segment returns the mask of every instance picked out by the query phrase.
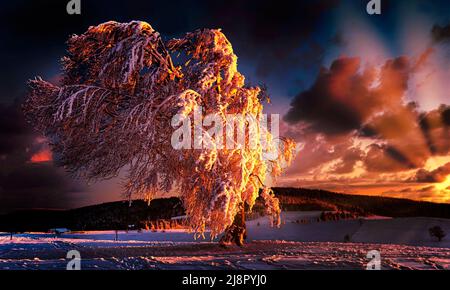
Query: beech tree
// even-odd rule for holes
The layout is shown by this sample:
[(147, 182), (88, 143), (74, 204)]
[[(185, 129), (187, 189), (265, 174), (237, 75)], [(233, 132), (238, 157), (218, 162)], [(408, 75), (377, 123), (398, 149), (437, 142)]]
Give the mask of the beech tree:
[(442, 240), (446, 235), (446, 234), (443, 229), (439, 226), (434, 226), (430, 228), (429, 229), (429, 233), (431, 237), (433, 237), (437, 238), (440, 243)]
[[(73, 35), (68, 41), (67, 55), (62, 60), (63, 70), (60, 84), (56, 85), (38, 78), (29, 81), (29, 93), (23, 107), (27, 120), (48, 139), (54, 155), (56, 164), (63, 167), (73, 175), (93, 181), (115, 177), (123, 170), (127, 173), (123, 191), (127, 197), (140, 196), (150, 200), (159, 192), (167, 192), (174, 188), (178, 191), (193, 231), (198, 238), (209, 228), (212, 238), (226, 231), (222, 239), (225, 244), (234, 242), (241, 245), (245, 236), (244, 209), (251, 209), (260, 193), (268, 213), (277, 224), (280, 211), (279, 203), (270, 189), (264, 185), (267, 177), (274, 178), (292, 161), (295, 145), (292, 140), (280, 138), (276, 141), (270, 132), (259, 129), (258, 134), (264, 134), (270, 148), (280, 153), (277, 158), (269, 160), (264, 158), (264, 142), (259, 141), (251, 148), (247, 145), (231, 149), (217, 147), (197, 149), (184, 149), (174, 148), (171, 143), (172, 132), (171, 121), (176, 115), (188, 118), (199, 108), (203, 114), (215, 114), (224, 120), (226, 115), (231, 114), (260, 119), (266, 95), (264, 90), (257, 86), (246, 86), (244, 76), (237, 71), (237, 58), (230, 43), (222, 32), (216, 29), (201, 29), (186, 34), (183, 38), (164, 41), (159, 34), (146, 22), (136, 21), (121, 23), (111, 21), (89, 28), (83, 35)], [(239, 125), (245, 126), (247, 121), (244, 117)], [(204, 134), (208, 134), (207, 129), (202, 129)]]

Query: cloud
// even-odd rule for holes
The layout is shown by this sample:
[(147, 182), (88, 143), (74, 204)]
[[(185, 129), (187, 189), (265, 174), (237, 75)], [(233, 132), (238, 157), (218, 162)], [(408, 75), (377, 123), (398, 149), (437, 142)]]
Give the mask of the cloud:
[(436, 43), (445, 42), (450, 41), (450, 24), (445, 25), (447, 26), (434, 25), (431, 32), (433, 42)]
[(425, 111), (418, 102), (411, 101), (411, 95), (417, 87), (411, 86), (411, 79), (429, 65), (428, 59), (435, 53), (432, 48), (420, 55), (417, 59), (405, 56), (387, 60), (379, 66), (368, 64), (362, 65), (360, 58), (340, 57), (333, 61), (329, 68), (322, 68), (315, 81), (311, 87), (299, 93), (292, 101), (290, 109), (283, 119), (286, 123), (286, 135), (302, 143), (302, 148), (295, 162), (287, 172), (283, 181), (287, 184), (298, 184), (342, 192), (362, 194), (386, 194), (390, 196), (442, 202), (448, 201), (448, 192), (437, 189), (433, 184), (422, 188), (414, 184), (442, 182), (447, 175), (447, 165), (430, 172), (425, 169), (427, 162), (435, 156), (448, 156), (450, 152), (450, 105), (443, 104), (432, 110)]
[(434, 186), (427, 186), (423, 187), (415, 188), (410, 188), (410, 187), (402, 189), (396, 190), (391, 190), (385, 191), (381, 194), (383, 195), (391, 197), (402, 198), (414, 199), (419, 200), (426, 200), (431, 201), (435, 200), (436, 196), (440, 194), (441, 193), (437, 192)]
[[(406, 102), (410, 77), (419, 69), (425, 57), (421, 56), (417, 61), (404, 57), (400, 57), (386, 60), (383, 65), (378, 67), (371, 65), (362, 66), (360, 58), (341, 57), (332, 62), (330, 68), (323, 68), (310, 88), (298, 94), (291, 103), (291, 107), (283, 119), (292, 128), (300, 127), (301, 131), (293, 129), (287, 131), (299, 140), (301, 135), (316, 134), (321, 134), (331, 139), (335, 139), (340, 136), (370, 140), (370, 144), (364, 154), (359, 153), (350, 157), (354, 149), (350, 145), (347, 149), (350, 153), (349, 157), (342, 153), (342, 160), (352, 160), (343, 164), (339, 168), (345, 171), (352, 167), (359, 157), (364, 164), (365, 169), (370, 172), (399, 172), (423, 167), (428, 158), (434, 155), (445, 155), (450, 152), (449, 129), (448, 131), (449, 106), (443, 105), (431, 112), (420, 112), (417, 104), (413, 102)], [(316, 144), (315, 139), (310, 140)]]
[(30, 159), (30, 162), (35, 163), (48, 162), (52, 160), (52, 151), (51, 153), (50, 149), (47, 148), (32, 155)]
[(33, 137), (31, 136), (32, 134), (31, 129), (27, 126), (25, 121), (21, 113), (19, 104), (15, 103), (16, 104), (8, 105), (0, 104), (0, 155), (7, 155), (12, 153), (18, 149), (22, 145), (31, 141)]
[[(355, 130), (359, 130), (374, 114), (392, 106), (397, 107), (401, 105), (401, 99), (406, 88), (410, 69), (408, 58), (402, 57), (387, 61), (380, 69), (379, 75), (376, 72), (376, 68), (371, 66), (361, 68), (361, 60), (357, 58), (342, 57), (334, 60), (329, 69), (323, 68), (311, 88), (298, 94), (291, 103), (291, 108), (283, 119), (290, 124), (307, 123), (311, 131), (328, 134), (345, 134)], [(378, 86), (373, 86), (378, 82)]]
[[(336, 174), (343, 174), (352, 172), (358, 160), (362, 158), (363, 153), (362, 150), (357, 147), (353, 147), (353, 139), (349, 136), (333, 137), (311, 134), (307, 134), (297, 141), (303, 145), (292, 165), (287, 170), (286, 175), (305, 174), (312, 173), (319, 168), (328, 163), (332, 163), (328, 169), (329, 173)], [(293, 134), (288, 132), (288, 135)]]
[(366, 170), (373, 172), (383, 173), (388, 172), (396, 172), (411, 169), (417, 168), (415, 164), (411, 163), (409, 159), (399, 151), (394, 148), (387, 145), (380, 145), (375, 143), (371, 144), (367, 153), (363, 159)]
[(331, 9), (339, 5), (340, 0), (295, 1), (289, 4), (289, 10), (282, 4), (275, 5), (272, 1), (265, 0), (255, 1), (228, 0), (225, 5), (219, 1), (209, 1), (206, 5), (208, 12), (203, 16), (208, 23), (202, 26), (215, 26), (223, 28), (224, 33), (230, 36), (234, 47), (237, 48), (240, 56), (256, 60), (256, 72), (258, 76), (264, 76), (289, 69), (298, 68), (306, 68), (320, 63), (324, 53), (324, 48), (312, 38)]
[(449, 174), (450, 176), (450, 162), (444, 165), (439, 167), (435, 170), (429, 171), (425, 169), (419, 169), (411, 180), (412, 182), (431, 183), (439, 183), (444, 181)]
[(14, 169), (7, 173), (0, 176), (0, 213), (5, 212), (9, 212), (21, 209), (43, 208), (56, 209), (69, 208), (75, 205), (80, 197), (78, 193), (84, 191), (83, 187), (79, 186), (76, 182), (69, 179), (63, 170), (56, 168), (50, 163), (28, 163)]
[(3, 177), (1, 181), (3, 192), (15, 192), (30, 189), (37, 189), (42, 188), (59, 191), (65, 187), (64, 180), (59, 172), (50, 164), (28, 164), (18, 168), (14, 169)]
[(439, 108), (425, 113), (420, 114), (419, 119), (419, 125), (430, 151), (434, 155), (446, 155), (450, 153), (450, 105), (441, 105)]
[(20, 109), (18, 102), (11, 105), (0, 105), (0, 212), (12, 211), (17, 209), (32, 208), (67, 208), (72, 206), (78, 197), (75, 193), (82, 192), (83, 188), (76, 180), (72, 180), (62, 169), (54, 166), (51, 157), (51, 152), (45, 139), (36, 134), (25, 121)]

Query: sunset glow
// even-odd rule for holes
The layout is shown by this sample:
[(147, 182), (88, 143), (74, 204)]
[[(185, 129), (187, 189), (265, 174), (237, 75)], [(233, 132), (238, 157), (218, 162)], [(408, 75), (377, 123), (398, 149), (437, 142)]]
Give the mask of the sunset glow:
[(41, 151), (36, 153), (31, 156), (30, 161), (32, 163), (36, 163), (47, 162), (52, 160), (52, 154), (50, 150), (49, 149), (45, 149)]
[[(450, 195), (450, 175), (448, 175), (445, 181), (442, 182), (435, 185), (436, 189), (440, 191), (445, 191)], [(448, 197), (450, 198), (450, 196)]]

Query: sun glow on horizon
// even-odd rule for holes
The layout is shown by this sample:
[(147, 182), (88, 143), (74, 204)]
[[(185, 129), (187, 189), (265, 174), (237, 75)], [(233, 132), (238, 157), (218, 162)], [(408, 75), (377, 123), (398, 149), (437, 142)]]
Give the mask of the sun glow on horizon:
[(448, 175), (444, 181), (435, 185), (435, 187), (437, 190), (444, 191), (450, 191), (448, 188), (450, 187), (450, 175)]

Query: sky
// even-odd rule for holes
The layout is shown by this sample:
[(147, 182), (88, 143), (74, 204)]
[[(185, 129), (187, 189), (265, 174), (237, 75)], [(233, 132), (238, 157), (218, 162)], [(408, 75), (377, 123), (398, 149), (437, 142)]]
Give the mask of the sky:
[(149, 23), (168, 40), (199, 28), (220, 28), (230, 41), (238, 58), (238, 70), (245, 75), (247, 83), (267, 86), (272, 102), (264, 107), (266, 112), (281, 114), (281, 134), (294, 139), (298, 144), (298, 153), (292, 165), (274, 185), (325, 189), (344, 193), (377, 195), (450, 203), (450, 97), (448, 81), (450, 76), (450, 1), (381, 0), (382, 15), (367, 15), (366, 0), (267, 1), (132, 1), (95, 1), (81, 0), (81, 15), (67, 15), (65, 1), (17, 1), (0, 2), (0, 58), (2, 65), (0, 72), (0, 212), (29, 208), (70, 208), (121, 199), (120, 178), (92, 184), (72, 177), (54, 165), (52, 154), (45, 139), (33, 130), (33, 125), (25, 122), (20, 106), (27, 92), (26, 80), (39, 76), (57, 82), (60, 71), (60, 58), (65, 55), (65, 42), (71, 34), (82, 34), (89, 26), (112, 20), (123, 22), (141, 20)]

